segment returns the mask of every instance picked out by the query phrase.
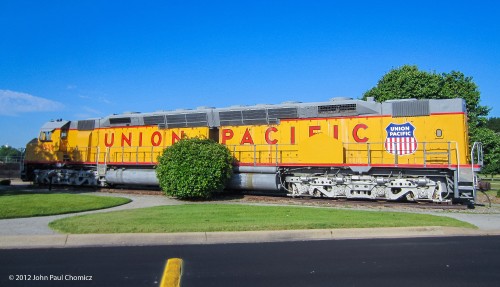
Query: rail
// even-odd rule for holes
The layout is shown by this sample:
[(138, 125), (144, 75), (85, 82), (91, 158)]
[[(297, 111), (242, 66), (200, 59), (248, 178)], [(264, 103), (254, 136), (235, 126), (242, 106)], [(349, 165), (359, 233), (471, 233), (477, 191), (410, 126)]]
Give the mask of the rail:
[(273, 145), (265, 144), (256, 144), (252, 145), (228, 145), (227, 147), (232, 153), (236, 161), (241, 162), (247, 163), (251, 163), (255, 166), (259, 164), (264, 164), (268, 165), (270, 164), (278, 166), (280, 163), (287, 162), (296, 161), (297, 159), (298, 148), (294, 145), (283, 145), (277, 144)]
[(141, 147), (137, 146), (129, 147), (107, 147), (103, 149), (97, 146), (95, 147), (91, 147), (79, 148), (81, 147), (70, 148), (65, 152), (57, 152), (56, 156), (57, 160), (65, 161), (91, 163), (96, 165), (105, 164), (125, 163), (144, 164), (154, 164), (157, 162), (157, 158), (163, 151), (164, 147)]
[(472, 184), (472, 188), (474, 200), (476, 197), (477, 187), (479, 183), (478, 182), (478, 178), (476, 175), (474, 168), (476, 161), (474, 160), (477, 160), (477, 164), (481, 166), (484, 164), (483, 151), (481, 142), (474, 142), (471, 151), (471, 164)]
[[(412, 148), (407, 147), (403, 149), (397, 149), (396, 143), (388, 144), (384, 142), (366, 143), (344, 143), (345, 163), (358, 164), (365, 164), (369, 166), (376, 164), (392, 164), (396, 166), (403, 164), (417, 164), (426, 167), (429, 165), (445, 165), (451, 168), (456, 165), (458, 170), (460, 163), (460, 156), (458, 142), (453, 141), (447, 142), (420, 142), (416, 147)], [(410, 154), (414, 156), (410, 157), (405, 157), (406, 162), (401, 161), (401, 156)], [(392, 153), (387, 150), (392, 150)]]
[[(453, 168), (460, 169), (460, 154), (457, 142), (451, 141), (447, 142), (420, 142), (412, 151), (401, 151), (413, 155), (404, 157), (396, 152), (389, 154), (387, 145), (383, 142), (367, 143), (343, 143), (340, 157), (337, 162), (331, 164), (351, 164), (356, 165), (360, 164), (370, 166), (378, 164), (391, 165), (422, 165), (426, 167), (430, 165), (443, 165)], [(129, 147), (108, 147), (104, 149), (99, 147), (77, 148), (70, 149), (66, 152), (69, 161), (93, 163), (97, 165), (120, 164), (156, 164), (158, 156), (162, 154), (165, 147), (145, 146), (133, 146)], [(295, 164), (305, 159), (299, 157), (303, 147), (299, 145), (283, 144), (270, 145), (266, 144), (256, 144), (252, 145), (227, 145), (237, 162), (255, 165), (277, 165), (290, 163)], [(482, 156), (482, 151), (476, 144), (473, 148), (473, 157), (477, 149)], [(320, 154), (326, 152), (321, 150), (315, 151)], [(393, 151), (397, 150), (394, 146)]]

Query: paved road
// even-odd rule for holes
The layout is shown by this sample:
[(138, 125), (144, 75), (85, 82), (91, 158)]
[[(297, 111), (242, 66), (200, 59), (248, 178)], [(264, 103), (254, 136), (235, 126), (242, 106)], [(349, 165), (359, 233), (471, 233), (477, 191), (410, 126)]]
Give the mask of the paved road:
[[(500, 236), (492, 237), (468, 237), (401, 239), (343, 240), (246, 244), (196, 245), (174, 246), (85, 248), (0, 250), (0, 286), (158, 286), (167, 258), (179, 257), (184, 260), (182, 286), (356, 286), (440, 286), (497, 286), (500, 281), (500, 247)], [(66, 275), (79, 276), (91, 280), (69, 281)], [(31, 281), (9, 281), (10, 274), (16, 279), (30, 277)], [(63, 275), (62, 282), (48, 279), (50, 275), (58, 278)]]

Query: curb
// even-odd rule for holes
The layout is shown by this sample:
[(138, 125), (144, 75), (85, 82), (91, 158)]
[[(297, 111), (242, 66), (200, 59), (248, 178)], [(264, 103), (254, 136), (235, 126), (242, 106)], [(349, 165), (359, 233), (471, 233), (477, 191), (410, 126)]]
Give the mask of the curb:
[(12, 236), (0, 236), (0, 249), (60, 248), (93, 247), (134, 246), (179, 245), (241, 243), (280, 242), (295, 241), (328, 240), (361, 239), (406, 238), (425, 237), (483, 236), (500, 236), (500, 230), (482, 230), (452, 227), (396, 227), (392, 228), (362, 228), (303, 230), (265, 231), (217, 232), (160, 233), (132, 234), (82, 234), (48, 235)]

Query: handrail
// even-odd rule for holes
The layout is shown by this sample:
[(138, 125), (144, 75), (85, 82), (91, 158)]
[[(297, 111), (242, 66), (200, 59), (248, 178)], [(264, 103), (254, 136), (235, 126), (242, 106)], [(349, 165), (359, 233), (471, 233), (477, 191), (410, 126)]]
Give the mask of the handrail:
[[(427, 161), (426, 156), (434, 154), (446, 154), (448, 159), (447, 164), (451, 167), (451, 151), (450, 144), (455, 144), (455, 153), (458, 170), (460, 165), (459, 146), (457, 141), (438, 142), (434, 141), (432, 142), (420, 142), (424, 148), (420, 149), (416, 149), (423, 152), (423, 164), (426, 165)], [(347, 150), (349, 150), (349, 145), (367, 145), (366, 153), (367, 151), (367, 164), (372, 165), (371, 156), (373, 152), (373, 147), (380, 144), (382, 151), (384, 148), (385, 142), (358, 143), (354, 143), (343, 143)], [(426, 147), (431, 144), (437, 144), (446, 145), (446, 152), (428, 152), (429, 149)], [(399, 164), (398, 160), (399, 156), (394, 154), (395, 159), (394, 164)]]
[(476, 198), (476, 188), (478, 184), (478, 180), (474, 172), (474, 164), (475, 156), (474, 158), (475, 152), (476, 150), (477, 152), (477, 160), (479, 165), (482, 166), (484, 163), (483, 155), (482, 144), (481, 142), (474, 142), (471, 151), (471, 164), (472, 184), (473, 182), (472, 187), (474, 199)]
[[(107, 147), (103, 152), (99, 146), (85, 148), (80, 152), (82, 159), (92, 155), (95, 149), (97, 153), (95, 157), (97, 164), (101, 163), (100, 153), (104, 153), (104, 157), (102, 161), (105, 165), (109, 162), (134, 162), (134, 157), (136, 163), (144, 161), (154, 163), (155, 160), (154, 155), (160, 152), (165, 147), (145, 146)], [(277, 165), (283, 162), (283, 152), (296, 151), (300, 148), (296, 145), (280, 144), (268, 145), (270, 144), (256, 144), (252, 145), (226, 145), (234, 154), (243, 155), (255, 165), (259, 163), (259, 159), (263, 153), (267, 152), (267, 156), (271, 161)], [(447, 155), (447, 159), (442, 160), (451, 167), (452, 158), (450, 145), (454, 144), (456, 160), (458, 172), (460, 171), (460, 155), (458, 142), (454, 141), (448, 141), (446, 142), (421, 142), (417, 151), (423, 152), (423, 156), (422, 160), (424, 165), (428, 165), (427, 155), (438, 154)], [(370, 166), (374, 164), (374, 153), (384, 149), (385, 142), (372, 142), (368, 143), (343, 143), (344, 148), (348, 151), (363, 151), (363, 156), (357, 160), (367, 157), (366, 164)], [(478, 157), (482, 157), (482, 151), (477, 144), (473, 146), (472, 157), (476, 154), (476, 150), (479, 152)], [(344, 161), (346, 163), (355, 158), (346, 155)], [(394, 164), (398, 164), (397, 154), (396, 156)], [(349, 148), (354, 145), (361, 147), (359, 148)], [(265, 151), (261, 147), (266, 147)]]

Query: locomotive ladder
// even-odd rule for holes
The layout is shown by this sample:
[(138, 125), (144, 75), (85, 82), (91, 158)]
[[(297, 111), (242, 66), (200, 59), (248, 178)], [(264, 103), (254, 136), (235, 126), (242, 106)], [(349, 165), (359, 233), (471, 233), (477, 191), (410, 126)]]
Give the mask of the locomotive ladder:
[(103, 163), (100, 163), (99, 161), (100, 149), (101, 148), (97, 147), (96, 161), (97, 173), (99, 180), (99, 181), (103, 186), (105, 183), (105, 177), (107, 169), (107, 162), (109, 155), (109, 147), (106, 147), (106, 149), (104, 153), (104, 158)]

